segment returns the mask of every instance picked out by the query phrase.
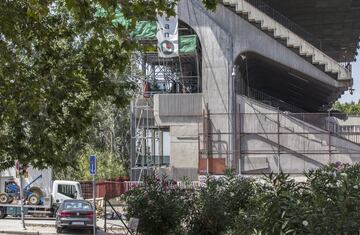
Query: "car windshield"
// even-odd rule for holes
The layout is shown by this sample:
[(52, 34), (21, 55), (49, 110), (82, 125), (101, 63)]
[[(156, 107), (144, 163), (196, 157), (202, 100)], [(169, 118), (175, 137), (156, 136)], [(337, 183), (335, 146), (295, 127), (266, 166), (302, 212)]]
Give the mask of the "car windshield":
[(84, 210), (88, 210), (92, 208), (90, 203), (86, 202), (78, 201), (67, 201), (65, 202), (64, 203), (64, 207), (63, 205), (64, 210), (78, 210), (76, 209)]

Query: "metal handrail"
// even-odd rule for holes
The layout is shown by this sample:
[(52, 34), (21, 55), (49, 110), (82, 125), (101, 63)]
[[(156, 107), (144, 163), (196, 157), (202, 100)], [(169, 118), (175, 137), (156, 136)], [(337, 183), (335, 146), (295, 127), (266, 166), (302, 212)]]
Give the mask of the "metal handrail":
[(280, 99), (276, 98), (261, 91), (249, 87), (248, 90), (248, 97), (262, 102), (267, 101), (271, 103), (267, 105), (269, 105), (278, 108), (290, 111), (291, 112), (297, 113), (301, 113), (305, 112), (304, 110), (288, 103)]
[(146, 166), (150, 165), (163, 166), (167, 166), (169, 165), (170, 157), (169, 155), (139, 155), (138, 161), (136, 163), (137, 166)]
[(109, 205), (112, 210), (116, 215), (119, 219), (123, 225), (124, 227), (130, 235), (133, 235), (133, 231), (128, 227), (124, 221), (121, 216), (121, 213), (120, 215), (116, 209), (115, 211), (115, 209), (108, 199), (106, 195), (105, 194), (104, 201), (104, 228), (105, 234), (107, 231), (107, 213), (107, 205)]

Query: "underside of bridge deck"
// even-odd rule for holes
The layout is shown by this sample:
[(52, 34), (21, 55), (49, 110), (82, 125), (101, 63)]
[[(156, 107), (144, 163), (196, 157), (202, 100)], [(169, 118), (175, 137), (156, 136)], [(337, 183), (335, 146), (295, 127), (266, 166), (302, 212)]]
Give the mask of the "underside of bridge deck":
[(356, 56), (355, 55), (359, 41), (360, 29), (360, 0), (293, 0), (289, 1), (279, 0), (262, 0), (284, 15), (321, 40), (322, 44), (322, 49), (329, 55), (338, 61), (343, 62), (353, 61)]

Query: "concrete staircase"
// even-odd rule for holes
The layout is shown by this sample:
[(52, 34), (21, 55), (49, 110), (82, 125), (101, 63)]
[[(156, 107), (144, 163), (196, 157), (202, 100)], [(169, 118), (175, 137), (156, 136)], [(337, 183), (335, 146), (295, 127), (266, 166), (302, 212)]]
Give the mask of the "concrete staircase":
[(234, 8), (236, 13), (242, 16), (247, 19), (250, 23), (258, 24), (263, 31), (266, 32), (276, 39), (284, 41), (287, 47), (292, 49), (296, 49), (301, 56), (308, 58), (308, 61), (316, 66), (321, 67), (323, 71), (334, 77), (338, 80), (351, 80), (351, 71), (342, 66), (336, 61), (314, 46), (266, 14), (245, 0), (223, 0), (223, 4)]

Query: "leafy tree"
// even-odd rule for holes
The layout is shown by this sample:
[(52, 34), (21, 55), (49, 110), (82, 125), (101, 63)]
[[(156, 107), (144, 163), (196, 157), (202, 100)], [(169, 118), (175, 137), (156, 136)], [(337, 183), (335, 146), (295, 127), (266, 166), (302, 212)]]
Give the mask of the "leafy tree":
[(88, 142), (79, 154), (79, 157), (76, 158), (76, 165), (54, 170), (55, 178), (59, 179), (78, 180), (89, 180), (92, 178), (89, 173), (89, 163), (88, 159), (89, 155), (93, 154), (97, 156), (97, 173), (96, 177), (99, 179), (108, 179), (127, 175), (129, 156), (128, 142), (130, 141), (130, 131), (129, 109), (126, 107), (122, 109), (118, 108), (108, 100), (100, 102), (96, 105), (96, 111), (89, 132)]
[(97, 156), (97, 170), (96, 179), (100, 180), (109, 179), (121, 176), (127, 176), (127, 169), (125, 164), (115, 155), (107, 151), (102, 151), (95, 149), (90, 146), (86, 146), (82, 151), (79, 157), (77, 157), (77, 164), (74, 168), (70, 166), (64, 169), (56, 169), (54, 175), (56, 179), (67, 180), (92, 180), (92, 177), (89, 172), (89, 161), (88, 159), (89, 155), (93, 154)]
[(108, 100), (103, 102), (98, 103), (96, 110), (96, 114), (93, 121), (92, 132), (90, 138), (91, 142), (89, 143), (97, 149), (101, 150), (102, 149), (110, 153), (115, 155), (120, 161), (126, 164), (129, 159), (129, 144), (131, 136), (130, 135), (130, 111), (128, 106), (124, 108), (120, 109)]
[(338, 110), (344, 113), (351, 115), (360, 115), (360, 99), (357, 103), (353, 102), (347, 103), (341, 103), (338, 101), (333, 105), (333, 109)]
[[(76, 164), (76, 156), (88, 141), (88, 128), (92, 123), (95, 112), (96, 103), (106, 97), (113, 97), (112, 102), (119, 107), (126, 107), (130, 96), (129, 90), (133, 89), (133, 84), (119, 75), (124, 72), (129, 62), (131, 52), (138, 47), (138, 43), (129, 36), (137, 21), (141, 19), (155, 19), (156, 12), (174, 15), (173, 8), (177, 1), (157, 0), (148, 1), (144, 0), (135, 1), (101, 0), (2, 0), (0, 6), (0, 170), (13, 166), (15, 160), (41, 168), (49, 166), (60, 168)], [(213, 9), (216, 5), (217, 0), (204, 0), (205, 5)], [(117, 20), (120, 13), (126, 18), (126, 23)]]

